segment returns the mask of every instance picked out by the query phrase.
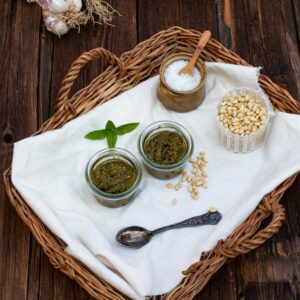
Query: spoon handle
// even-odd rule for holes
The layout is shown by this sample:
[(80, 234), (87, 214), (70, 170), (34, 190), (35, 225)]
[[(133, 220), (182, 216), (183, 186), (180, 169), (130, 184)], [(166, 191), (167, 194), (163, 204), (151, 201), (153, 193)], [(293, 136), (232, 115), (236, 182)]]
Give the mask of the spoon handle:
[(218, 224), (222, 217), (222, 215), (217, 211), (213, 212), (210, 211), (202, 215), (193, 217), (185, 220), (181, 222), (173, 224), (163, 227), (157, 229), (153, 231), (152, 230), (152, 235), (160, 233), (168, 230), (186, 227), (193, 227), (203, 225), (214, 225)]
[(211, 36), (211, 32), (209, 31), (204, 31), (198, 43), (195, 51), (189, 63), (188, 64), (189, 67), (192, 68), (194, 67), (197, 60), (200, 54), (207, 43)]

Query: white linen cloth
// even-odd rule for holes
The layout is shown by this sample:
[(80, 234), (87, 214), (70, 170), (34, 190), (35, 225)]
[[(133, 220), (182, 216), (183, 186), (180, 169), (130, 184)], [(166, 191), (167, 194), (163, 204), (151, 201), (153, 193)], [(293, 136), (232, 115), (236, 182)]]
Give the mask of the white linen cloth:
[[(67, 243), (65, 251), (77, 258), (96, 274), (133, 299), (141, 299), (147, 295), (162, 294), (167, 292), (178, 284), (182, 278), (182, 271), (198, 260), (202, 252), (213, 248), (219, 239), (224, 239), (248, 217), (265, 194), (269, 192), (285, 179), (300, 169), (300, 116), (278, 112), (272, 121), (272, 128), (262, 147), (251, 153), (237, 154), (227, 151), (218, 141), (215, 125), (216, 106), (225, 92), (232, 88), (241, 87), (259, 89), (257, 78), (259, 68), (217, 63), (207, 63), (206, 99), (199, 108), (189, 113), (177, 113), (165, 109), (156, 97), (157, 76), (149, 79), (119, 96), (66, 124), (63, 128), (25, 139), (16, 143), (14, 147), (12, 174), (13, 183), (26, 201), (48, 228)], [(195, 146), (194, 157), (200, 151), (206, 151), (208, 160), (207, 170), (209, 186), (207, 190), (200, 190), (200, 197), (198, 201), (192, 201), (186, 187), (177, 192), (165, 188), (166, 181), (154, 179), (143, 169), (142, 191), (132, 203), (120, 208), (107, 208), (100, 205), (92, 196), (85, 181), (84, 173), (87, 162), (94, 153), (106, 147), (106, 141), (93, 141), (83, 138), (87, 132), (103, 128), (109, 118), (118, 126), (130, 122), (140, 122), (140, 126), (132, 133), (118, 137), (117, 146), (128, 149), (140, 159), (137, 150), (137, 139), (142, 130), (152, 122), (162, 120), (174, 120), (185, 126), (194, 138)], [(150, 243), (139, 249), (129, 249), (117, 243), (114, 236), (121, 228), (132, 225), (139, 225), (149, 229), (153, 229), (207, 212), (208, 207), (216, 207), (224, 215), (218, 226), (209, 226), (172, 230), (154, 237)], [(173, 198), (179, 200), (176, 206), (170, 205)], [(170, 181), (176, 184), (178, 178)]]

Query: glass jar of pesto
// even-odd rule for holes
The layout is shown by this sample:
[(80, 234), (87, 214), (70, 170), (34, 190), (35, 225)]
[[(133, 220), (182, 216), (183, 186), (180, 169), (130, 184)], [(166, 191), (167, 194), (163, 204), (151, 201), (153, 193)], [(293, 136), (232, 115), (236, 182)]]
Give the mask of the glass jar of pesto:
[(105, 149), (98, 152), (89, 160), (86, 169), (86, 180), (90, 189), (98, 201), (103, 205), (107, 207), (112, 207), (114, 208), (123, 206), (129, 203), (137, 194), (139, 185), (141, 181), (142, 175), (141, 169), (139, 163), (133, 154), (124, 149), (118, 148), (114, 148), (112, 149)]
[(146, 128), (144, 130), (139, 137), (138, 144), (139, 153), (143, 159), (144, 164), (149, 173), (154, 177), (161, 179), (170, 179), (182, 173), (185, 165), (192, 155), (194, 147), (193, 139), (187, 130), (181, 125), (175, 122), (169, 121), (160, 121), (151, 124)]

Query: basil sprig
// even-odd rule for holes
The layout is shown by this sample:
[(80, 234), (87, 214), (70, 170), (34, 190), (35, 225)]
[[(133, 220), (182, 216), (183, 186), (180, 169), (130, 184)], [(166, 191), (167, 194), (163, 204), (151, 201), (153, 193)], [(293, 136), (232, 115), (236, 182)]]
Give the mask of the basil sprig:
[(139, 123), (130, 123), (126, 124), (116, 127), (114, 123), (110, 120), (108, 120), (106, 124), (105, 129), (97, 130), (90, 132), (84, 137), (91, 140), (100, 140), (106, 138), (107, 142), (109, 148), (114, 148), (116, 144), (118, 135), (123, 135), (131, 132), (136, 128), (138, 127)]

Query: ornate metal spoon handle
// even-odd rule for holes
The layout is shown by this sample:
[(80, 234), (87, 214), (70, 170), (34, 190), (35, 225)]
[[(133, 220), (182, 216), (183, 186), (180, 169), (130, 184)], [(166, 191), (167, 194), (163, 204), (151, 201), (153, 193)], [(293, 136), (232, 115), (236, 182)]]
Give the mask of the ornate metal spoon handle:
[(193, 227), (203, 225), (214, 225), (218, 224), (222, 217), (222, 215), (217, 211), (210, 211), (202, 215), (193, 217), (185, 220), (181, 222), (170, 225), (156, 229), (157, 230), (152, 231), (152, 235), (163, 232), (168, 230), (186, 227)]

